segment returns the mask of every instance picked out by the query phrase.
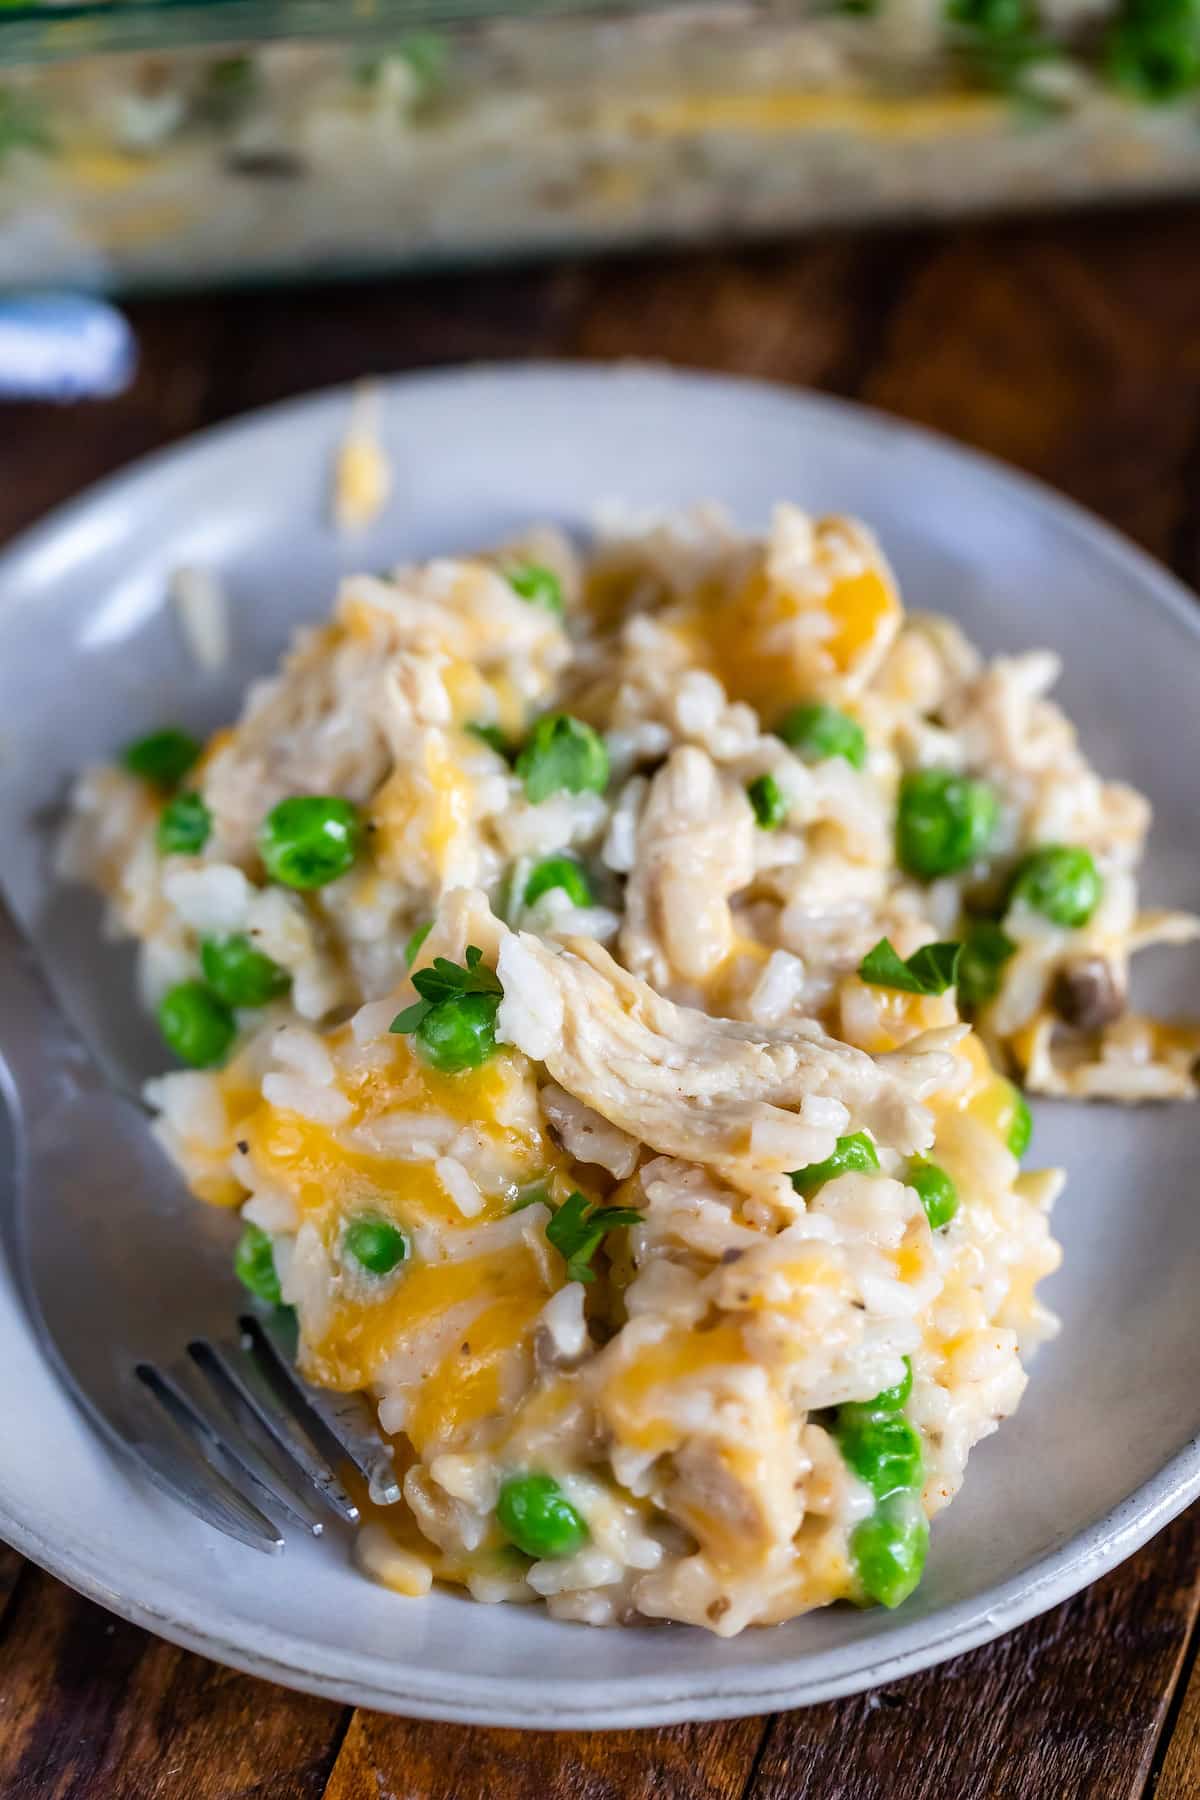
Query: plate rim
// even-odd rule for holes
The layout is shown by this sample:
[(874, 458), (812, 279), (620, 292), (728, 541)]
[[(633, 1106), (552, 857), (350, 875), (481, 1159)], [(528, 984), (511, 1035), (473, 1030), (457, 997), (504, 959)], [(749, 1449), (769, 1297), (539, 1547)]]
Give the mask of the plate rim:
[[(243, 1622), (234, 1636), (168, 1581), (152, 1581), (149, 1599), (110, 1585), (84, 1543), (61, 1547), (18, 1516), (18, 1503), (0, 1474), (0, 1536), (30, 1560), (106, 1609), (181, 1646), (290, 1688), (346, 1703), (430, 1720), (534, 1728), (614, 1729), (736, 1717), (815, 1704), (895, 1681), (988, 1642), (1073, 1595), (1132, 1554), (1200, 1494), (1199, 1435), (1185, 1441), (1156, 1471), (1113, 1508), (994, 1588), (897, 1629), (898, 1647), (880, 1655), (880, 1639), (865, 1638), (842, 1652), (839, 1672), (800, 1674), (797, 1658), (743, 1672), (729, 1669), (661, 1676), (648, 1694), (645, 1678), (608, 1678), (601, 1698), (590, 1681), (586, 1704), (576, 1698), (585, 1683), (571, 1676), (540, 1683), (534, 1698), (509, 1675), (459, 1675), (449, 1693), (445, 1674), (423, 1679), (420, 1669), (365, 1652), (329, 1650), (291, 1633)], [(835, 416), (840, 427), (896, 449), (907, 441), (974, 467), (984, 480), (1120, 569), (1134, 587), (1200, 641), (1200, 604), (1183, 582), (1123, 533), (1039, 479), (937, 431), (854, 400), (754, 377), (683, 368), (666, 363), (538, 360), (454, 364), (378, 377), (375, 383), (385, 404), (394, 394), (480, 382), (508, 387), (530, 381), (659, 389), (667, 402), (671, 391), (695, 389), (778, 407), (781, 402), (814, 420)], [(290, 416), (346, 413), (358, 383), (340, 383), (251, 409), (159, 447), (101, 478), (15, 535), (0, 552), (0, 608), (19, 600), (24, 564), (97, 507), (231, 439), (279, 427)], [(325, 1671), (289, 1658), (287, 1646), (324, 1655)], [(183, 1605), (166, 1603), (173, 1590)]]
[[(675, 1677), (680, 1689), (654, 1700), (644, 1698), (646, 1679), (604, 1683), (622, 1691), (584, 1705), (571, 1698), (584, 1684), (579, 1680), (539, 1681), (536, 1700), (510, 1676), (459, 1675), (455, 1696), (444, 1699), (444, 1677), (413, 1681), (418, 1671), (406, 1666), (402, 1682), (374, 1678), (365, 1665), (378, 1666), (383, 1659), (352, 1652), (333, 1653), (346, 1672), (332, 1675), (288, 1660), (277, 1648), (257, 1647), (107, 1586), (82, 1555), (72, 1559), (13, 1517), (0, 1493), (0, 1535), (17, 1551), (94, 1603), (174, 1644), (285, 1687), (352, 1706), (419, 1719), (478, 1726), (526, 1729), (632, 1729), (729, 1719), (799, 1709), (891, 1684), (997, 1639), (1076, 1594), (1127, 1559), (1200, 1495), (1200, 1435), (1196, 1436), (1118, 1506), (1068, 1541), (1075, 1553), (1064, 1563), (1065, 1544), (1057, 1546), (992, 1592), (991, 1602), (965, 1601), (944, 1611), (945, 1629), (930, 1637), (924, 1630), (933, 1620), (919, 1620), (910, 1629), (923, 1640), (879, 1658), (870, 1656), (871, 1638), (862, 1640), (862, 1658), (839, 1675), (794, 1676), (770, 1684), (759, 1669), (735, 1683), (727, 1672)], [(268, 1628), (264, 1637), (279, 1643), (303, 1641)]]

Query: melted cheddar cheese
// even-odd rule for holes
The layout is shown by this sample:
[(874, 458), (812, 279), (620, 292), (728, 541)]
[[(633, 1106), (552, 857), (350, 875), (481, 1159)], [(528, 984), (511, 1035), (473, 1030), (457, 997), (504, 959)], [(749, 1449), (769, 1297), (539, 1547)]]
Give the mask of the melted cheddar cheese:
[(688, 663), (719, 675), (731, 700), (748, 701), (769, 720), (806, 695), (829, 691), (840, 693), (871, 665), (893, 637), (902, 617), (902, 606), (889, 570), (870, 544), (857, 542), (849, 553), (839, 520), (822, 520), (814, 527), (814, 555), (803, 584), (773, 576), (765, 557), (756, 558), (748, 573), (731, 586), (725, 580), (702, 582), (696, 590), (664, 613), (663, 622), (675, 633)]

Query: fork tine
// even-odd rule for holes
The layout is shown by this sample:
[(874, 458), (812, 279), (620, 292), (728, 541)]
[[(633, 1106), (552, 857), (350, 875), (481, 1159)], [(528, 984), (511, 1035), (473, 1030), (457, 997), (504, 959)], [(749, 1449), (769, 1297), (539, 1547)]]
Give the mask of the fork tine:
[(251, 1351), (287, 1404), (319, 1446), (332, 1447), (332, 1458), (346, 1457), (366, 1481), (372, 1502), (388, 1506), (401, 1500), (401, 1489), (395, 1473), (391, 1449), (375, 1429), (364, 1401), (356, 1394), (323, 1394), (305, 1384), (292, 1366), (295, 1349), (295, 1326), (275, 1315), (265, 1320), (249, 1313), (238, 1319)]
[(255, 1550), (276, 1553), (282, 1550), (285, 1542), (277, 1527), (232, 1484), (219, 1468), (200, 1453), (196, 1432), (190, 1427), (193, 1411), (176, 1397), (153, 1366), (141, 1363), (135, 1371), (143, 1394), (154, 1397), (156, 1418), (169, 1420), (178, 1448), (177, 1454), (165, 1449), (158, 1440), (136, 1432), (125, 1439), (155, 1485), (188, 1508), (204, 1522)]
[(235, 1359), (240, 1353), (230, 1346), (206, 1340), (192, 1340), (187, 1351), (209, 1383), (215, 1395), (244, 1429), (251, 1419), (339, 1518), (349, 1523), (359, 1522), (358, 1508), (326, 1463), (318, 1456), (262, 1378), (255, 1379), (255, 1365), (248, 1355), (241, 1366)]
[(304, 1518), (295, 1505), (276, 1492), (273, 1485), (260, 1477), (255, 1466), (254, 1454), (219, 1430), (180, 1382), (175, 1371), (144, 1362), (136, 1365), (134, 1372), (141, 1383), (156, 1399), (177, 1430), (190, 1444), (204, 1466), (224, 1480), (270, 1527), (272, 1542), (282, 1548), (284, 1540), (273, 1518), (262, 1507), (257, 1496), (252, 1500), (243, 1485), (247, 1480), (267, 1498), (304, 1523)]
[(256, 1551), (274, 1554), (284, 1549), (284, 1540), (275, 1527), (215, 1469), (197, 1458), (194, 1468), (187, 1466), (181, 1458), (165, 1453), (158, 1444), (142, 1440), (130, 1446), (137, 1460), (152, 1483), (171, 1499), (181, 1503), (204, 1523)]
[(187, 1403), (209, 1435), (206, 1445), (233, 1482), (266, 1509), (269, 1515), (282, 1514), (285, 1519), (318, 1537), (324, 1529), (323, 1521), (294, 1468), (282, 1465), (268, 1453), (260, 1436), (256, 1434), (253, 1421), (237, 1410), (234, 1403), (219, 1404), (216, 1384), (196, 1374), (197, 1367), (204, 1375), (203, 1364), (181, 1358), (158, 1369), (161, 1376), (177, 1396)]

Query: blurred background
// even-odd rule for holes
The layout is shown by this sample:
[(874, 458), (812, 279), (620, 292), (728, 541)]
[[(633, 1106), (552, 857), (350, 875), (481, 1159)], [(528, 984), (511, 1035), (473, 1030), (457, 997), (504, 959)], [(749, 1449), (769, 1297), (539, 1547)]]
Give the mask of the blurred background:
[[(1200, 193), (1200, 2), (1190, 0), (764, 0), (759, 4), (637, 4), (622, 0), (131, 0), (72, 5), (0, 3), (0, 393), (0, 528), (8, 534), (99, 473), (203, 423), (304, 388), (403, 367), (494, 357), (656, 357), (830, 388), (918, 418), (1052, 479), (1192, 575), (1189, 511), (1200, 357), (1194, 192)], [(16, 397), (99, 396), (66, 411)]]

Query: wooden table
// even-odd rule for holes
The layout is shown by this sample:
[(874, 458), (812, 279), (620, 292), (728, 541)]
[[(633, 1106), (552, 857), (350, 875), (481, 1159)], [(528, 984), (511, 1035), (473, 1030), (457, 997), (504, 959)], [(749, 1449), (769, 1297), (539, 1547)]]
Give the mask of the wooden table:
[[(638, 356), (748, 373), (853, 395), (943, 430), (1035, 472), (1107, 517), (1200, 587), (1200, 207), (902, 235), (828, 236), (798, 247), (627, 261), (359, 288), (180, 300), (134, 307), (144, 358), (137, 385), (121, 400), (69, 410), (0, 408), (0, 538), (115, 466), (212, 421), (294, 392), (373, 372), (477, 358)], [(1200, 1673), (1193, 1670), (1200, 1589), (1200, 1507), (1090, 1591), (997, 1643), (891, 1688), (794, 1714), (635, 1733), (530, 1735), (403, 1722), (291, 1694), (179, 1651), (105, 1614), (0, 1547), (0, 1795), (5, 1800), (502, 1800), (933, 1800), (1195, 1800), (1200, 1793)]]

